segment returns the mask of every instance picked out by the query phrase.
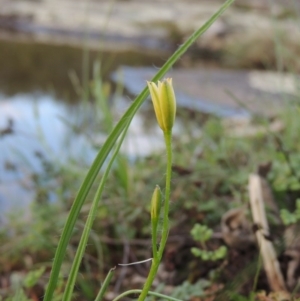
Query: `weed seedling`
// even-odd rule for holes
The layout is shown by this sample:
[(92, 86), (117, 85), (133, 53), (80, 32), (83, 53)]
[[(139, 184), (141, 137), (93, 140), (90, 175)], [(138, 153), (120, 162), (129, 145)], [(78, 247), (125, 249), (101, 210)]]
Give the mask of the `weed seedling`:
[(213, 230), (209, 228), (205, 225), (197, 224), (196, 223), (191, 231), (191, 234), (194, 240), (199, 241), (200, 244), (202, 248), (197, 248), (195, 247), (191, 248), (191, 252), (192, 252), (194, 256), (199, 257), (204, 261), (209, 261), (207, 260), (216, 261), (222, 259), (224, 259), (227, 253), (227, 249), (225, 246), (221, 246), (217, 249), (213, 251), (209, 251), (207, 248), (206, 242), (211, 239), (213, 232)]

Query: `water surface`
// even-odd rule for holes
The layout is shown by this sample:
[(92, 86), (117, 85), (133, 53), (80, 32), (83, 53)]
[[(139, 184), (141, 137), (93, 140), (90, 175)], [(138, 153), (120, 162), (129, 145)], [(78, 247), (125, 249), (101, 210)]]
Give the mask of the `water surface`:
[[(115, 71), (121, 63), (133, 66), (138, 66), (150, 64), (161, 64), (164, 57), (130, 51), (121, 53), (89, 51), (65, 46), (57, 46), (27, 43), (0, 41), (0, 63), (1, 67), (0, 80), (0, 210), (3, 212), (20, 205), (25, 206), (32, 200), (33, 194), (31, 182), (31, 174), (43, 172), (41, 157), (60, 163), (68, 162), (73, 158), (88, 166), (93, 160), (98, 150), (94, 145), (94, 141), (100, 145), (105, 139), (106, 135), (101, 128), (94, 132), (94, 109), (92, 95), (80, 94), (81, 87), (92, 85), (93, 69), (93, 62), (101, 60), (101, 76), (104, 81), (109, 81), (111, 73)], [(143, 137), (143, 116), (137, 116), (133, 122), (135, 126), (131, 126), (131, 134), (125, 143), (123, 150), (130, 157), (138, 155), (147, 155), (155, 147), (162, 147), (161, 143), (153, 143), (157, 136), (155, 127), (147, 133), (147, 138)], [(115, 113), (117, 119), (124, 110), (130, 103), (119, 95), (118, 107)], [(78, 131), (74, 135), (74, 127), (80, 127), (84, 121), (86, 133)], [(110, 82), (112, 91), (116, 87)]]

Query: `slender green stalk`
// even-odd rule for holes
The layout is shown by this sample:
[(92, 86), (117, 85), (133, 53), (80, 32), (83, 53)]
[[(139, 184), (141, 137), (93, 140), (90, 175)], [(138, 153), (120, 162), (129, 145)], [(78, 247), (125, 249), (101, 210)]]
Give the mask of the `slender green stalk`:
[[(148, 294), (157, 297), (165, 299), (163, 300), (178, 301), (182, 301), (182, 300), (172, 297), (162, 294), (150, 291), (149, 290)], [(112, 301), (117, 301), (122, 299), (124, 297), (128, 295), (133, 294), (141, 293), (143, 291), (139, 289), (131, 289), (133, 290), (129, 290), (121, 294)]]
[(82, 235), (75, 256), (68, 279), (63, 297), (63, 301), (69, 301), (71, 300), (77, 276), (81, 261), (83, 257), (85, 251), (89, 236), (98, 208), (99, 201), (100, 201), (105, 184), (113, 163), (118, 153), (126, 134), (126, 131), (129, 126), (129, 123), (125, 129), (111, 157), (104, 173), (102, 177), (94, 198), (92, 204)]
[[(131, 121), (133, 117), (145, 100), (149, 93), (148, 89), (146, 86), (125, 113), (110, 134), (97, 155), (86, 176), (80, 188), (72, 206), (62, 233), (56, 252), (53, 263), (49, 281), (44, 297), (44, 301), (51, 301), (59, 278), (59, 274), (63, 260), (66, 254), (66, 250), (81, 209), (98, 173), (115, 144), (118, 138), (126, 127)], [(202, 26), (198, 29), (189, 37), (185, 43), (178, 48), (151, 80), (156, 81), (162, 78), (173, 65), (187, 50), (218, 18), (235, 0), (227, 0), (213, 16)]]
[(111, 280), (113, 275), (114, 270), (115, 272), (116, 267), (115, 267), (111, 269), (110, 270), (105, 279), (101, 287), (95, 300), (93, 301), (101, 301), (104, 296), (104, 295)]
[(172, 163), (172, 131), (164, 132), (164, 137), (166, 146), (167, 160), (166, 182), (164, 206), (163, 221), (162, 236), (158, 252), (157, 251), (157, 256), (154, 256), (149, 273), (148, 277), (146, 281), (141, 294), (139, 297), (138, 301), (144, 301), (150, 289), (154, 279), (157, 273), (158, 268), (162, 258), (166, 243), (168, 238), (169, 228), (169, 209), (170, 197), (171, 185)]
[(165, 132), (164, 136), (166, 147), (167, 160), (166, 181), (165, 194), (164, 211), (162, 237), (159, 250), (158, 253), (158, 257), (159, 261), (161, 260), (163, 253), (167, 240), (169, 232), (169, 209), (170, 197), (171, 185), (172, 163), (172, 133), (170, 132)]
[(157, 248), (157, 228), (153, 229), (152, 230), (152, 247), (153, 259), (156, 260), (157, 258), (157, 253), (158, 255)]

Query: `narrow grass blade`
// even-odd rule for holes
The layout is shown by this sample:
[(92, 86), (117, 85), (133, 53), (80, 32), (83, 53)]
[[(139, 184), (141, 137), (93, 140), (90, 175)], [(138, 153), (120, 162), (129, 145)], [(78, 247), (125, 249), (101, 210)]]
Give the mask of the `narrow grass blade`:
[(109, 284), (112, 278), (114, 270), (117, 268), (115, 267), (111, 269), (110, 270), (105, 279), (101, 287), (95, 300), (96, 301), (101, 301), (103, 298)]
[(75, 255), (67, 283), (63, 298), (64, 301), (70, 301), (72, 297), (73, 291), (81, 261), (84, 255), (85, 250), (93, 223), (98, 209), (98, 205), (101, 198), (104, 187), (108, 176), (112, 166), (117, 156), (126, 134), (128, 128), (131, 123), (127, 123), (127, 124), (118, 143), (115, 148), (102, 177), (94, 198), (92, 204), (79, 244)]

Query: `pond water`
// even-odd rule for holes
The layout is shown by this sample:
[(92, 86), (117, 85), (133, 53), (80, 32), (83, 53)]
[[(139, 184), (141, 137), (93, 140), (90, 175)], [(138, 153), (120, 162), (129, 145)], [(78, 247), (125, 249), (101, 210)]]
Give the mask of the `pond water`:
[[(110, 81), (112, 73), (116, 71), (120, 65), (134, 66), (161, 65), (165, 59), (163, 54), (157, 55), (141, 54), (136, 52), (110, 53), (91, 51), (64, 46), (54, 46), (28, 43), (8, 42), (1, 41), (0, 46), (0, 63), (1, 67), (0, 82), (0, 212), (4, 213), (17, 206), (28, 206), (33, 196), (30, 174), (42, 172), (41, 155), (56, 162), (63, 162), (71, 159), (85, 161), (87, 165), (93, 161), (97, 151), (92, 143), (96, 141), (99, 145), (107, 137), (101, 130), (97, 133), (93, 132), (93, 123), (85, 128), (93, 135), (92, 141), (83, 133), (74, 133), (74, 127), (80, 127), (83, 122), (93, 118), (94, 107), (89, 101), (81, 102), (82, 98), (91, 99), (88, 95), (78, 96), (79, 82), (89, 86), (92, 79), (93, 62), (100, 59), (102, 63), (102, 79)], [(129, 158), (148, 155), (151, 151), (163, 148), (163, 142), (158, 136), (159, 128), (155, 125), (147, 128), (147, 134), (145, 135), (143, 115), (139, 114), (135, 117), (122, 151), (126, 153)], [(114, 106), (114, 114), (117, 120), (129, 105), (130, 101), (120, 94)], [(113, 90), (116, 85), (110, 82)]]
[[(145, 85), (145, 81), (153, 76), (158, 66), (162, 66), (170, 54), (144, 51), (106, 52), (89, 51), (71, 47), (7, 41), (0, 41), (0, 63), (1, 67), (0, 78), (0, 214), (17, 205), (29, 203), (32, 199), (30, 176), (32, 172), (38, 173), (42, 171), (40, 156), (46, 156), (51, 160), (62, 162), (71, 159), (84, 161), (87, 165), (91, 163), (106, 135), (102, 127), (95, 123), (95, 114), (101, 109), (95, 110), (92, 96), (82, 92), (94, 87), (93, 76), (96, 61), (101, 63), (101, 79), (108, 83), (115, 100), (110, 103), (115, 122), (129, 105), (133, 97), (127, 94), (137, 95)], [(222, 70), (199, 65), (193, 69), (174, 69), (169, 74), (176, 84), (177, 105), (190, 110), (203, 112), (226, 118), (249, 118), (254, 113), (272, 112), (272, 108), (276, 109), (282, 105), (282, 93), (294, 94), (294, 78), (278, 78), (277, 74), (254, 72), (243, 70)], [(156, 123), (149, 124), (142, 111), (134, 118), (122, 150), (131, 159), (148, 154), (163, 147), (163, 142), (160, 138), (160, 131)], [(178, 119), (176, 123), (175, 134), (184, 135), (185, 124)], [(271, 82), (273, 88), (275, 79), (278, 87), (285, 87), (284, 91), (265, 90), (266, 83)], [(114, 94), (114, 90), (122, 90), (117, 82), (125, 84), (125, 93)], [(197, 135), (202, 133), (200, 127), (196, 125)], [(121, 73), (121, 80), (116, 79)], [(153, 114), (152, 121), (156, 120)]]

